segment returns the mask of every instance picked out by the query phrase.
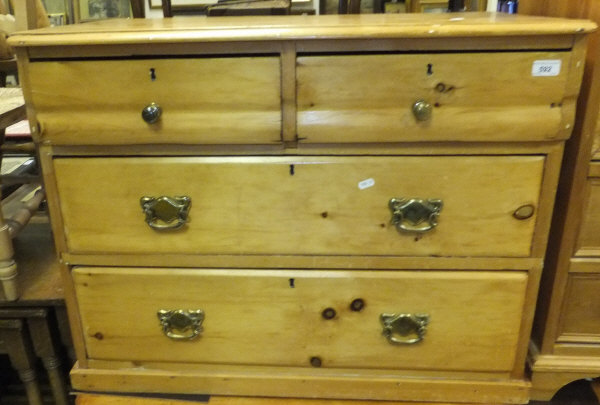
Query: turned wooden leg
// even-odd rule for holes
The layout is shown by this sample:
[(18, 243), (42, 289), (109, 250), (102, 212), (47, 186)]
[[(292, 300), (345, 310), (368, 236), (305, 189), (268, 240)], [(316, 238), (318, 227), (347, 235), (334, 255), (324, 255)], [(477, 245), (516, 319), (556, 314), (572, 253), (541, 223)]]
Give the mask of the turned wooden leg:
[(49, 377), (49, 381), (56, 405), (69, 405), (65, 379), (61, 369), (61, 363), (57, 353), (56, 346), (52, 336), (48, 322), (48, 311), (44, 309), (39, 309), (35, 317), (29, 316), (27, 319), (32, 341), (36, 355), (41, 358)]
[(36, 376), (34, 357), (29, 337), (24, 328), (23, 322), (19, 319), (11, 319), (9, 320), (0, 320), (0, 340), (3, 341), (8, 353), (13, 368), (16, 369), (23, 384), (26, 390), (28, 401), (30, 405), (42, 405), (42, 398)]
[(15, 301), (18, 297), (17, 274), (17, 267), (15, 262), (11, 260), (11, 261), (0, 262), (0, 280), (4, 294), (6, 300), (11, 301)]

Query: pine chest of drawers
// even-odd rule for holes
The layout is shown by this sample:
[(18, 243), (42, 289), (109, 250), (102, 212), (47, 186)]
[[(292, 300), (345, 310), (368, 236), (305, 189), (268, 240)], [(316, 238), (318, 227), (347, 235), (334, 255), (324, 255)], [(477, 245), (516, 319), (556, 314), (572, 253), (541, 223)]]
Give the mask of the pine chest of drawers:
[(130, 391), (368, 399), (522, 403), (528, 401), (529, 385), (524, 375), (526, 352), (564, 143), (570, 135), (582, 71), (586, 33), (595, 27), (589, 22), (479, 14), (427, 16), (383, 15), (114, 21), (23, 33), (10, 39), (18, 54), (30, 121), (39, 148), (77, 348), (78, 364), (71, 374), (74, 388), (85, 391)]

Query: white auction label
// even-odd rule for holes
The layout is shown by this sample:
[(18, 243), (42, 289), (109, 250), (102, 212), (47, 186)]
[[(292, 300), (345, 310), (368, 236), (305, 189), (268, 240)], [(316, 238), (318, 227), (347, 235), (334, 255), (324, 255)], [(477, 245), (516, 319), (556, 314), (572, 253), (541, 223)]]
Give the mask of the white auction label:
[(358, 183), (358, 188), (361, 190), (371, 187), (375, 185), (375, 181), (373, 178), (369, 178)]
[(537, 60), (533, 62), (532, 71), (532, 76), (558, 76), (560, 73), (562, 60)]

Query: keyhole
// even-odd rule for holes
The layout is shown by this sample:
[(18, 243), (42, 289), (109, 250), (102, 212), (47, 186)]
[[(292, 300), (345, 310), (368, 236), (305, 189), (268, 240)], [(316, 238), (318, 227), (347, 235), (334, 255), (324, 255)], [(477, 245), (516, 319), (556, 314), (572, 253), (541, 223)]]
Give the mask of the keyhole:
[(428, 64), (427, 67), (427, 75), (431, 75), (433, 74), (432, 67), (433, 65), (432, 64)]
[(290, 171), (290, 175), (292, 175), (292, 177), (295, 173), (295, 165), (291, 164), (290, 166), (289, 164)]
[(156, 79), (156, 73), (154, 68), (150, 68), (150, 77), (152, 81), (155, 81)]

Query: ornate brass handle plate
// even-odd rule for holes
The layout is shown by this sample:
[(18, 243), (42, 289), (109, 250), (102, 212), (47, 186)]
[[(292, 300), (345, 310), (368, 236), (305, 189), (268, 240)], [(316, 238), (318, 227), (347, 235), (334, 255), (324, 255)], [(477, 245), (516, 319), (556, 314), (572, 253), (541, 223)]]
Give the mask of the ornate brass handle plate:
[(418, 199), (392, 198), (389, 202), (389, 207), (392, 213), (392, 217), (391, 222), (399, 232), (412, 232), (421, 233), (429, 231), (437, 226), (439, 214), (443, 207), (443, 201), (438, 199), (426, 199), (428, 200)]
[(191, 340), (199, 336), (202, 331), (202, 325), (205, 316), (203, 310), (158, 310), (157, 315), (161, 324), (163, 332), (168, 338), (175, 340)]
[(162, 108), (157, 104), (153, 102), (145, 107), (142, 111), (142, 117), (145, 122), (149, 124), (153, 124), (157, 122), (160, 118), (162, 114)]
[(383, 334), (391, 344), (403, 345), (406, 344), (415, 344), (423, 340), (427, 330), (427, 326), (429, 323), (429, 315), (425, 314), (380, 314), (380, 320), (383, 327)]
[(171, 197), (165, 196), (155, 197), (145, 196), (140, 199), (140, 203), (145, 214), (145, 221), (150, 227), (156, 230), (172, 230), (181, 228), (186, 223), (191, 205), (191, 198), (187, 196), (181, 196)]

